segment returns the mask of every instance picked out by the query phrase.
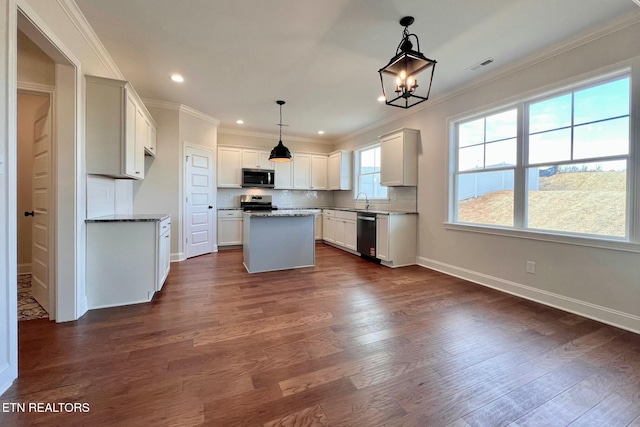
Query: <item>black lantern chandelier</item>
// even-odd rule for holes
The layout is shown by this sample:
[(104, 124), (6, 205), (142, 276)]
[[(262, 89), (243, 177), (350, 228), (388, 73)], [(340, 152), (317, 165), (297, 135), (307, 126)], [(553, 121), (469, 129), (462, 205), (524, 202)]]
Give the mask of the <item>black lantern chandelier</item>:
[(272, 149), (270, 155), (269, 160), (275, 162), (292, 162), (292, 155), (290, 151), (287, 147), (283, 145), (282, 140), (282, 126), (284, 126), (282, 123), (282, 106), (286, 102), (282, 100), (275, 101), (280, 107), (280, 120), (278, 125), (280, 129), (279, 136), (279, 141), (277, 145)]
[[(420, 51), (419, 41), (417, 35), (409, 33), (408, 27), (414, 22), (414, 18), (409, 15), (400, 19), (400, 25), (404, 26), (403, 37), (394, 56), (387, 65), (379, 70), (385, 104), (406, 109), (427, 100), (429, 96), (435, 68), (437, 61), (426, 58)], [(429, 83), (419, 86), (417, 76), (422, 72)], [(413, 44), (410, 40), (410, 36), (414, 38), (417, 45), (417, 51), (413, 49)]]

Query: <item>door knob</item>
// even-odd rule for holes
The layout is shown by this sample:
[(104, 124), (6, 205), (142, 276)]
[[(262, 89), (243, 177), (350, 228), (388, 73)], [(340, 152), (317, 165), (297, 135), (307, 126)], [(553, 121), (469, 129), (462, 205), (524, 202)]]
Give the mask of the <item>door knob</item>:
[(30, 216), (34, 216), (34, 211), (29, 211), (31, 212), (24, 212), (24, 215), (25, 217)]
[(213, 209), (213, 206), (210, 206), (209, 204), (208, 209)]

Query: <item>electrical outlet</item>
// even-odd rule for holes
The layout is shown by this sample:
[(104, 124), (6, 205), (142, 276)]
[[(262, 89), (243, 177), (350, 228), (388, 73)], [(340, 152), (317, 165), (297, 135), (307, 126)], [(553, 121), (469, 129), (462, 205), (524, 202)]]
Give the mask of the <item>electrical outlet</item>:
[(526, 272), (531, 274), (535, 274), (535, 262), (531, 261), (527, 261), (526, 264)]

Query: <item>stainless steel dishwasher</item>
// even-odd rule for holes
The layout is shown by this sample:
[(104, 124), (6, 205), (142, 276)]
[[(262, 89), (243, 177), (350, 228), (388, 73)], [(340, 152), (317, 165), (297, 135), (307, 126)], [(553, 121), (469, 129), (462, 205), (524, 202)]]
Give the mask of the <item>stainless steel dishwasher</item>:
[(358, 212), (357, 217), (357, 250), (361, 255), (362, 257), (375, 262), (380, 262), (380, 260), (376, 258), (376, 214), (371, 212)]

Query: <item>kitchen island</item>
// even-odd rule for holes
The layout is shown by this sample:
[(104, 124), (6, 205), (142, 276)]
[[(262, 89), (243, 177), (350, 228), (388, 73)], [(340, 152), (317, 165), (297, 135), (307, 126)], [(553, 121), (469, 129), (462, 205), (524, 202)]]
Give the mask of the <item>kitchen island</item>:
[(315, 266), (315, 212), (306, 210), (275, 210), (273, 211), (263, 211), (245, 212), (243, 216), (243, 263), (248, 273), (254, 273)]

